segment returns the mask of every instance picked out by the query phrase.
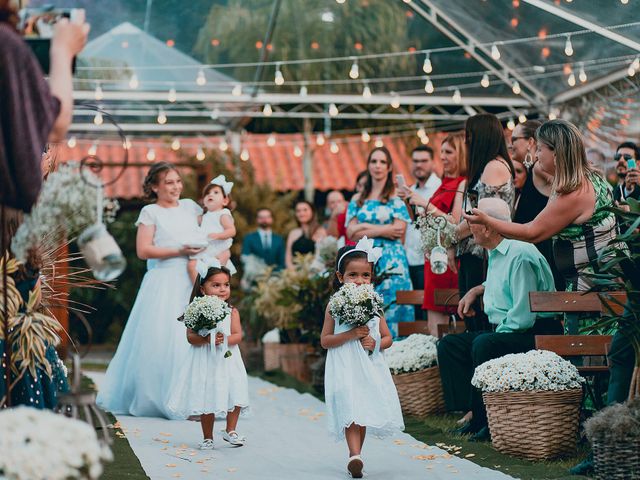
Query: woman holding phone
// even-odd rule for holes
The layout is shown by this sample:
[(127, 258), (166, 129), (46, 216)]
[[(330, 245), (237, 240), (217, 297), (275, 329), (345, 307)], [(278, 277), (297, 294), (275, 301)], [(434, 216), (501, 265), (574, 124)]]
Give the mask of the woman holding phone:
[(383, 248), (383, 253), (376, 265), (375, 273), (379, 282), (375, 290), (382, 295), (386, 306), (385, 317), (394, 337), (398, 335), (398, 323), (402, 321), (414, 321), (415, 317), (413, 306), (395, 304), (396, 290), (412, 290), (408, 264), (403, 244), (406, 227), (410, 220), (405, 204), (396, 194), (393, 179), (392, 157), (388, 149), (379, 146), (370, 152), (367, 162), (367, 175), (364, 190), (354, 196), (349, 204), (346, 217), (347, 235), (352, 241), (357, 241), (365, 236), (373, 240), (374, 246)]

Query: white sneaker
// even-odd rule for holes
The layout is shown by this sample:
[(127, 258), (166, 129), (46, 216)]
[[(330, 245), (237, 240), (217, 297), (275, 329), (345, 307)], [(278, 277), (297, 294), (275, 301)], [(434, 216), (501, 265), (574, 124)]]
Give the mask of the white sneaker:
[(243, 437), (240, 437), (236, 431), (227, 432), (226, 430), (222, 430), (221, 432), (223, 440), (235, 446), (243, 446), (247, 440)]
[(362, 459), (360, 455), (355, 455), (350, 457), (348, 462), (347, 469), (352, 478), (363, 478), (363, 463)]
[(205, 440), (201, 443), (198, 446), (200, 450), (213, 450), (214, 448), (214, 441), (211, 439), (203, 439)]

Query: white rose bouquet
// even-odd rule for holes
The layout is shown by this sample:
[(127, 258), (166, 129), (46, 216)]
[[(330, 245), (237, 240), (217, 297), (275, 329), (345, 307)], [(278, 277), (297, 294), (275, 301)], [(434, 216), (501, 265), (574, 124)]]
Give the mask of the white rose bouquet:
[(373, 318), (379, 317), (383, 315), (383, 299), (374, 289), (372, 284), (366, 284), (358, 286), (354, 283), (346, 283), (335, 293), (331, 297), (329, 303), (329, 309), (332, 316), (335, 320), (342, 324), (348, 324), (354, 326), (364, 326)]
[(400, 374), (413, 372), (425, 369), (434, 366), (437, 362), (436, 338), (430, 335), (418, 334), (412, 334), (405, 339), (394, 342), (391, 347), (385, 351), (385, 359), (390, 369), (393, 374)]
[(429, 254), (438, 244), (438, 227), (440, 227), (440, 245), (446, 249), (452, 246), (456, 243), (455, 229), (455, 225), (446, 220), (446, 217), (432, 215), (427, 213), (427, 214), (416, 217), (415, 224), (420, 233), (422, 249), (424, 253)]
[[(185, 326), (196, 332), (200, 336), (205, 337), (212, 333), (223, 333), (218, 329), (218, 325), (231, 313), (231, 308), (226, 301), (212, 295), (206, 295), (201, 297), (197, 297), (188, 305), (184, 314), (179, 320), (184, 322)], [(226, 347), (226, 335), (225, 338), (225, 343), (222, 348), (225, 348), (225, 357), (231, 356), (231, 352)]]
[(524, 391), (542, 390), (551, 391), (565, 390), (582, 388), (585, 379), (580, 376), (576, 367), (553, 352), (542, 350), (532, 350), (526, 353), (509, 354), (486, 362), (477, 366), (471, 384), (485, 392)]

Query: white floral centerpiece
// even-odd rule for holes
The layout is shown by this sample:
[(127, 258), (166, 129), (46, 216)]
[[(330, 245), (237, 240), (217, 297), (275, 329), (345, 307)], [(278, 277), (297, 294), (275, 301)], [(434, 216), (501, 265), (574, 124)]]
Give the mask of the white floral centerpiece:
[(383, 299), (374, 289), (373, 284), (358, 285), (354, 283), (346, 283), (335, 293), (331, 297), (329, 301), (329, 309), (332, 316), (335, 320), (342, 324), (348, 324), (354, 326), (361, 326), (365, 325), (373, 318), (380, 317), (383, 313)]
[(421, 242), (421, 246), (424, 253), (429, 254), (438, 244), (438, 224), (440, 224), (440, 245), (446, 249), (454, 245), (456, 240), (455, 231), (456, 226), (448, 221), (445, 217), (427, 214), (416, 217), (415, 224), (420, 233)]
[(272, 270), (263, 259), (253, 254), (248, 254), (246, 255), (241, 255), (241, 261), (243, 268), (243, 275), (241, 281), (241, 288), (246, 291), (250, 290), (259, 279), (266, 274), (270, 274)]
[(393, 375), (414, 372), (436, 365), (437, 361), (436, 338), (430, 335), (420, 334), (412, 334), (405, 339), (396, 341), (385, 352), (385, 359)]
[[(184, 322), (185, 326), (196, 332), (200, 336), (205, 337), (213, 333), (221, 333), (218, 327), (221, 322), (231, 313), (231, 308), (227, 302), (218, 297), (211, 295), (207, 295), (200, 297), (196, 297), (187, 307), (183, 316), (178, 319)], [(225, 345), (222, 346), (225, 350), (225, 357), (231, 356), (231, 352), (226, 347), (226, 335), (225, 338)]]
[(472, 385), (486, 392), (527, 391), (555, 391), (577, 389), (581, 389), (585, 379), (580, 376), (576, 367), (553, 352), (542, 350), (532, 350), (526, 353), (511, 354), (487, 361), (477, 367), (472, 379)]
[(65, 417), (47, 410), (41, 410), (23, 406), (0, 411), (0, 478), (8, 480), (25, 480), (42, 479), (53, 480), (84, 479), (98, 479), (103, 472), (102, 463), (113, 459), (110, 449), (99, 442), (95, 430), (87, 423)]
[(320, 273), (328, 272), (334, 270), (337, 255), (339, 248), (342, 246), (339, 240), (332, 236), (327, 236), (316, 242), (315, 255), (312, 265), (312, 269)]

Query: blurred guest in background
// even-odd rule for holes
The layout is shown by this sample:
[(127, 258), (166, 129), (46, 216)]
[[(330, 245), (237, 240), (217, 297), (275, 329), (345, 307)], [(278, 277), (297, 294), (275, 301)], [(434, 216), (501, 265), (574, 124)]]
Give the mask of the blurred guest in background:
[(298, 227), (294, 229), (288, 234), (285, 257), (285, 263), (287, 268), (293, 268), (294, 264), (294, 259), (296, 254), (309, 254), (315, 252), (315, 243), (326, 236), (326, 232), (324, 228), (319, 225), (315, 208), (311, 203), (304, 200), (300, 200), (295, 205), (295, 216)]
[(617, 147), (614, 159), (617, 163), (616, 168), (619, 178), (618, 183), (614, 189), (614, 200), (618, 202), (623, 202), (629, 197), (640, 201), (640, 171), (637, 164), (640, 158), (640, 150), (634, 142), (624, 142)]

